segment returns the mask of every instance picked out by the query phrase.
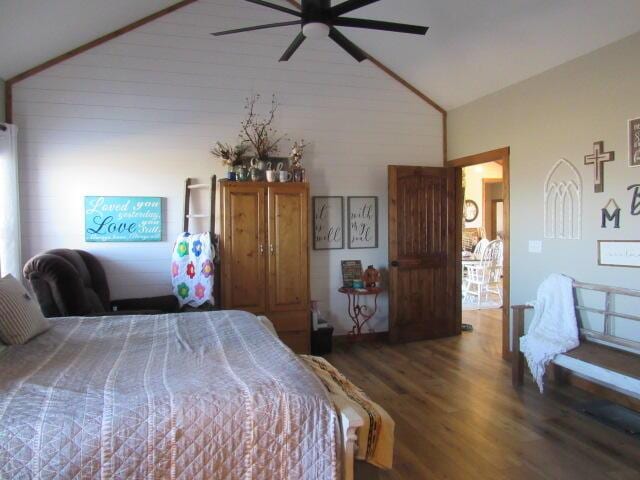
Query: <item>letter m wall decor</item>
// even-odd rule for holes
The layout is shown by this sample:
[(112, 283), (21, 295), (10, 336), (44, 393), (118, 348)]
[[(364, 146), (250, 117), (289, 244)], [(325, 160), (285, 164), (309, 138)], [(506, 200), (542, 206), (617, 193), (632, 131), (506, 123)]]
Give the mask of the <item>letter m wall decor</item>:
[(150, 242), (162, 240), (162, 198), (156, 197), (86, 196), (85, 201), (85, 241), (90, 242)]

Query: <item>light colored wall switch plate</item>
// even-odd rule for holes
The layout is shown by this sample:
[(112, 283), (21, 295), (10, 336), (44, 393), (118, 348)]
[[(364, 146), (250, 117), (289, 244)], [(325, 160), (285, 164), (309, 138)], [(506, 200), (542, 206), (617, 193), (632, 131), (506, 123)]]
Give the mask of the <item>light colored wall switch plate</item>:
[(528, 245), (528, 252), (531, 253), (541, 253), (542, 251), (542, 241), (538, 240), (529, 240)]

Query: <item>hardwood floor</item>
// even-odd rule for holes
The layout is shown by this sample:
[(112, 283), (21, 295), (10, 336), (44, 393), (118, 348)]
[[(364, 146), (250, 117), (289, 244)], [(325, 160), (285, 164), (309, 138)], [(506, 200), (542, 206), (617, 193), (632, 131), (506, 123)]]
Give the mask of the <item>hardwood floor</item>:
[(558, 387), (547, 381), (544, 395), (540, 395), (529, 376), (522, 391), (513, 391), (510, 381), (510, 364), (501, 359), (500, 310), (464, 311), (464, 322), (474, 324), (474, 331), (455, 338), (398, 345), (367, 343), (337, 348), (327, 359), (387, 410), (396, 422), (396, 445), (393, 471), (382, 471), (358, 461), (356, 478), (360, 480), (401, 479), (640, 479), (640, 441), (600, 423), (580, 412), (578, 404), (594, 397), (571, 386)]

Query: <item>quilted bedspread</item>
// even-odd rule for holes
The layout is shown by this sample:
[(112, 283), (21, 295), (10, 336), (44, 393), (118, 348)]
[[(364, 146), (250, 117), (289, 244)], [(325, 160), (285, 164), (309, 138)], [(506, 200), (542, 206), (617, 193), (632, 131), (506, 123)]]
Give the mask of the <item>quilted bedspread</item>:
[(0, 478), (80, 478), (337, 479), (339, 468), (338, 448), (339, 428), (337, 416), (320, 381), (250, 313), (228, 311), (168, 315), (82, 318), (72, 317), (53, 320), (52, 329), (22, 346), (7, 347), (0, 355)]

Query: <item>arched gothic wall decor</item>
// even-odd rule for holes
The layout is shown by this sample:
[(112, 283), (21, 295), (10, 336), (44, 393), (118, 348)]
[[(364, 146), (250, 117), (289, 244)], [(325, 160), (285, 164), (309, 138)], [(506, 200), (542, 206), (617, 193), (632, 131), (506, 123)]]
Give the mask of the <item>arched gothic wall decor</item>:
[(581, 238), (582, 192), (582, 180), (578, 171), (567, 159), (562, 158), (556, 162), (547, 175), (544, 188), (544, 237), (569, 240)]

